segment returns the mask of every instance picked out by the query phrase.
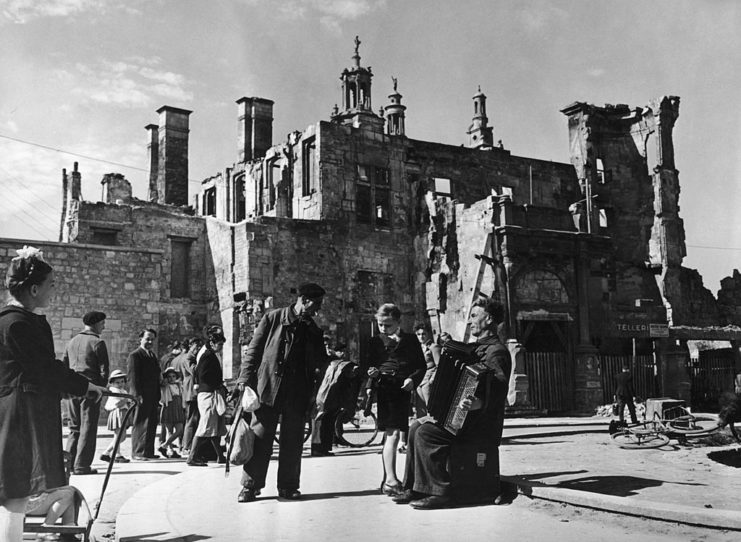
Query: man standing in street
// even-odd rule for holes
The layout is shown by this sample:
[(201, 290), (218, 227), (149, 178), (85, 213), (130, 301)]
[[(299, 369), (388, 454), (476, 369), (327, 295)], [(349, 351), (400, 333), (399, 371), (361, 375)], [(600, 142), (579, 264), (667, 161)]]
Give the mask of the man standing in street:
[[(99, 336), (105, 327), (106, 314), (98, 311), (89, 311), (83, 317), (84, 330), (70, 340), (64, 355), (64, 363), (72, 370), (83, 376), (93, 384), (106, 387), (109, 373), (109, 359), (106, 344)], [(80, 475), (98, 473), (91, 466), (95, 453), (100, 406), (100, 402), (89, 399), (84, 397), (72, 397), (65, 399), (69, 420), (69, 434), (67, 445), (72, 464), (72, 473)]]
[(197, 393), (194, 388), (194, 374), (196, 367), (196, 356), (198, 352), (203, 344), (203, 340), (196, 337), (192, 337), (186, 342), (182, 353), (175, 358), (172, 362), (172, 367), (176, 369), (182, 376), (182, 387), (183, 393), (182, 398), (186, 413), (186, 419), (182, 441), (182, 452), (190, 451), (194, 434), (199, 421), (199, 414), (197, 402)]
[(298, 298), (293, 305), (267, 312), (260, 321), (245, 354), (237, 383), (240, 390), (247, 386), (256, 391), (261, 404), (253, 414), (251, 424), (255, 436), (253, 457), (243, 466), (242, 487), (237, 502), (252, 502), (264, 486), (279, 417), (281, 425), (279, 447), (277, 483), (279, 498), (297, 500), (301, 498), (299, 489), (304, 430), (319, 375), (319, 370), (327, 364), (327, 356), (323, 342), (323, 332), (312, 319), (321, 307), (325, 290), (315, 283), (305, 283), (298, 288)]
[(626, 404), (633, 424), (638, 423), (636, 413), (635, 406), (633, 401), (635, 395), (633, 387), (633, 380), (629, 367), (626, 365), (622, 367), (622, 372), (615, 376), (616, 384), (615, 399), (618, 405), (619, 421), (624, 422), (624, 411)]
[(464, 396), (458, 405), (461, 410), (468, 413), (460, 430), (454, 435), (437, 423), (426, 423), (432, 420), (419, 420), (410, 428), (404, 485), (404, 490), (392, 498), (395, 502), (409, 504), (416, 509), (444, 508), (453, 505), (453, 473), (460, 470), (461, 465), (450, 465), (453, 444), (467, 447), (475, 452), (477, 467), (480, 460), (486, 462), (480, 472), (473, 471), (478, 480), (475, 488), (470, 488), (472, 494), (463, 496), (465, 500), (475, 501), (492, 499), (496, 505), (502, 502), (503, 496), (487, 494), (499, 487), (498, 450), (502, 437), (507, 392), (511, 368), (511, 359), (508, 351), (499, 340), (497, 328), (504, 318), (503, 306), (490, 298), (481, 298), (473, 304), (469, 320), (471, 334), (476, 338), (474, 355), (486, 368), (473, 395)]
[(154, 454), (160, 395), (160, 365), (153, 348), (156, 332), (152, 329), (146, 329), (139, 333), (139, 347), (128, 355), (127, 368), (130, 385), (130, 393), (136, 397), (138, 402), (132, 429), (132, 455), (134, 459), (139, 461), (154, 459), (160, 457)]

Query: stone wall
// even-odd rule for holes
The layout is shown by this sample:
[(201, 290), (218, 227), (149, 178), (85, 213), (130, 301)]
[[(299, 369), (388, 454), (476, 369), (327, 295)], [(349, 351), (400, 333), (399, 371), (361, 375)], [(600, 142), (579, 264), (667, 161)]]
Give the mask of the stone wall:
[[(72, 245), (92, 242), (95, 230), (101, 227), (116, 228), (116, 246), (141, 247), (152, 247), (162, 251), (161, 265), (156, 278), (160, 294), (156, 301), (163, 327), (158, 330), (158, 341), (163, 347), (175, 340), (182, 340), (194, 335), (201, 335), (207, 322), (220, 322), (216, 301), (217, 290), (214, 280), (215, 265), (206, 232), (206, 221), (203, 217), (193, 216), (191, 209), (148, 202), (134, 199), (127, 204), (114, 204), (79, 202), (77, 236), (70, 240)], [(173, 247), (178, 243), (187, 246), (187, 270), (177, 270), (188, 284), (182, 293), (172, 289), (173, 264)]]
[[(45, 314), (52, 328), (57, 356), (61, 359), (68, 341), (83, 328), (82, 315), (89, 310), (101, 310), (107, 314), (106, 327), (102, 335), (107, 344), (112, 369), (125, 369), (127, 355), (138, 346), (138, 334), (141, 329), (150, 327), (161, 331), (161, 292), (162, 270), (164, 251), (151, 248), (109, 247), (2, 238), (0, 242), (0, 274), (4, 279), (9, 261), (16, 255), (15, 250), (25, 245), (35, 246), (44, 252), (44, 258), (55, 269), (56, 293), (49, 308), (38, 311)], [(3, 280), (0, 290), (0, 295), (4, 299), (8, 296)], [(159, 351), (164, 352), (164, 343), (160, 335)]]

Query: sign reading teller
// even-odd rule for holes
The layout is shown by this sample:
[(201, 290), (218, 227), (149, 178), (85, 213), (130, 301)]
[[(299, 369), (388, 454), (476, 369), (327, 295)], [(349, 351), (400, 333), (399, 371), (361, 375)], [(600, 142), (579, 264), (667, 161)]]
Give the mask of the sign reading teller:
[(618, 336), (641, 338), (648, 338), (669, 337), (669, 329), (667, 324), (655, 323), (619, 322), (614, 324)]

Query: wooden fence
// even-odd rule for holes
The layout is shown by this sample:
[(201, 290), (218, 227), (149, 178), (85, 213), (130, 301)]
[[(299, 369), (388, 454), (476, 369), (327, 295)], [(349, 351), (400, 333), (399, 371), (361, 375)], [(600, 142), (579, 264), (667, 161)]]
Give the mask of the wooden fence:
[(603, 404), (612, 403), (616, 386), (615, 376), (622, 371), (622, 367), (626, 365), (631, 368), (635, 396), (643, 400), (650, 397), (657, 397), (659, 392), (657, 384), (655, 362), (652, 355), (626, 356), (600, 355), (600, 367), (603, 396)]
[(537, 408), (551, 412), (565, 412), (573, 409), (573, 397), (574, 379), (573, 362), (566, 353), (552, 352), (525, 352), (526, 369), (529, 379), (529, 395), (531, 403)]
[(735, 359), (733, 350), (729, 349), (701, 351), (697, 360), (693, 360), (689, 368), (691, 384), (691, 401), (693, 408), (710, 411), (718, 411), (718, 400), (723, 392), (733, 392), (734, 386)]

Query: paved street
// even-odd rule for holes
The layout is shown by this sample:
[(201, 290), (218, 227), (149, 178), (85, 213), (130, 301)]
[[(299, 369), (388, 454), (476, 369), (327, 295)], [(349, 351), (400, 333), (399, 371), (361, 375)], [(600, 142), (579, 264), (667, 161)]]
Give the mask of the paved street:
[[(737, 498), (741, 490), (737, 469), (708, 459), (708, 452), (715, 450), (741, 454), (737, 446), (705, 447), (681, 447), (674, 440), (664, 450), (622, 450), (608, 441), (605, 418), (507, 420), (501, 458), (503, 476), (521, 485), (521, 494), (510, 506), (484, 506), (425, 512), (394, 504), (377, 491), (381, 473), (378, 447), (356, 450), (339, 448), (335, 458), (304, 458), (302, 480), (303, 502), (289, 502), (276, 499), (274, 463), (263, 495), (254, 503), (240, 504), (235, 501), (239, 488), (239, 468), (225, 479), (223, 467), (189, 468), (181, 461), (169, 460), (115, 465), (94, 532), (102, 541), (113, 536), (114, 521), (121, 541), (232, 540), (330, 540), (349, 537), (361, 541), (391, 536), (418, 537), (436, 541), (463, 536), (470, 540), (488, 540), (497, 532), (517, 532), (526, 540), (617, 540), (628, 535), (634, 540), (737, 540), (740, 532), (707, 528), (712, 525), (741, 528), (741, 506)], [(91, 504), (97, 501), (103, 475), (73, 477), (72, 483), (82, 489)], [(631, 516), (598, 511), (594, 508), (623, 511)], [(666, 518), (668, 522), (641, 518), (634, 514)], [(680, 524), (676, 521), (697, 523), (703, 527)], [(110, 437), (105, 435), (99, 440), (103, 447)]]

